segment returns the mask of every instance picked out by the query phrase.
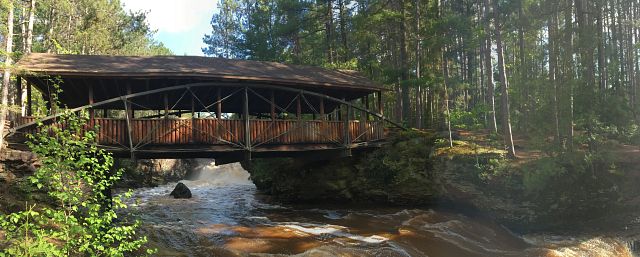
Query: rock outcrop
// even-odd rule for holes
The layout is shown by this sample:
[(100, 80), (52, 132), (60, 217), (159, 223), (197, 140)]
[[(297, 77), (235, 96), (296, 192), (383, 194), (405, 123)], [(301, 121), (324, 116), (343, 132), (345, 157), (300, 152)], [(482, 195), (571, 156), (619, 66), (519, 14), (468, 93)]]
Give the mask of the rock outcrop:
[(34, 153), (29, 152), (10, 149), (4, 148), (0, 154), (0, 182), (8, 183), (12, 183), (15, 179), (30, 175), (35, 172), (36, 168), (39, 164)]
[(244, 167), (250, 172), (252, 180), (258, 189), (278, 200), (288, 202), (322, 202), (387, 203), (401, 205), (421, 205), (431, 203), (434, 199), (438, 199), (442, 191), (442, 186), (431, 171), (428, 153), (432, 151), (433, 134), (426, 133), (410, 134), (401, 134), (387, 147), (373, 151), (367, 152), (354, 153), (352, 157), (328, 161), (307, 161), (300, 159), (287, 158), (277, 159), (260, 159), (243, 163)]
[(184, 183), (180, 182), (179, 182), (174, 189), (170, 194), (170, 196), (172, 196), (177, 199), (187, 199), (192, 197), (192, 194), (190, 190)]

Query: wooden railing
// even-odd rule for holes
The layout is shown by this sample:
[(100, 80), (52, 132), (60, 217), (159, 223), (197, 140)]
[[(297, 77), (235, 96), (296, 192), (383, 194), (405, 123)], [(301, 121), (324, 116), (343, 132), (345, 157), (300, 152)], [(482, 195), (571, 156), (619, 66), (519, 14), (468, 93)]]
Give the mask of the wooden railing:
[[(228, 144), (245, 145), (245, 120), (210, 119), (131, 119), (131, 143), (129, 139), (129, 132), (126, 119), (94, 118), (88, 126), (97, 128), (97, 138), (100, 145), (116, 145), (140, 147), (148, 145), (173, 145), (190, 144), (207, 145)], [(251, 145), (257, 147), (261, 145), (306, 144), (338, 144), (357, 143), (384, 139), (384, 129), (382, 121), (349, 121), (349, 142), (345, 142), (345, 122), (341, 121), (298, 120), (249, 120)], [(23, 117), (18, 120), (16, 125), (26, 124), (36, 119), (29, 117)], [(26, 133), (36, 133), (36, 128), (30, 127), (19, 132)]]

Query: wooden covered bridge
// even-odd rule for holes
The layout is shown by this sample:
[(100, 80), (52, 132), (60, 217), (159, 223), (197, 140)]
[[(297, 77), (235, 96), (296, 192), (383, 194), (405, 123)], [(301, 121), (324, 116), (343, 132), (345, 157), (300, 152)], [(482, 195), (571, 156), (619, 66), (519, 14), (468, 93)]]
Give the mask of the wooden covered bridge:
[[(61, 105), (75, 111), (89, 111), (89, 126), (97, 128), (97, 145), (117, 155), (139, 158), (216, 158), (224, 162), (254, 157), (299, 156), (323, 158), (350, 154), (352, 150), (379, 146), (385, 138), (385, 119), (382, 112), (382, 93), (384, 89), (368, 79), (353, 72), (330, 70), (315, 67), (287, 65), (278, 63), (200, 57), (178, 56), (142, 57), (30, 54), (19, 62), (16, 102), (22, 103), (22, 113), (14, 116), (14, 125), (8, 138), (13, 147), (24, 146), (24, 134), (33, 133), (38, 129), (35, 121), (54, 122), (59, 115), (56, 107), (50, 104), (56, 96)], [(35, 95), (43, 96), (37, 100)]]

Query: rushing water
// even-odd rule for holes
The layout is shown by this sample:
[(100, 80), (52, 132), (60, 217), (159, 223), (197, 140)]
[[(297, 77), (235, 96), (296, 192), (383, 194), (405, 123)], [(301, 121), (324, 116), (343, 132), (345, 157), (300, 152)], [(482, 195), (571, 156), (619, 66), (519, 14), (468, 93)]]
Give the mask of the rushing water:
[(151, 241), (151, 246), (157, 248), (160, 256), (389, 256), (634, 256), (625, 240), (607, 237), (532, 235), (519, 236), (490, 221), (449, 211), (428, 209), (356, 208), (350, 206), (312, 207), (295, 207), (274, 205), (261, 200), (249, 178), (249, 174), (237, 164), (217, 166), (204, 164), (199, 179), (195, 181), (183, 181), (192, 191), (193, 199), (174, 199), (168, 196), (175, 184), (135, 190), (133, 199), (138, 203), (134, 211), (139, 213), (144, 224), (143, 231)]

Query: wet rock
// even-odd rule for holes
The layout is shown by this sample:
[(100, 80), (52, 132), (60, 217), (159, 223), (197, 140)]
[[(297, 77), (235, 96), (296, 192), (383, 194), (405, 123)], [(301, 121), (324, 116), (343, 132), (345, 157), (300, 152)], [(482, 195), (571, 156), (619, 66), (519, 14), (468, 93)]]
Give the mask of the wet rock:
[(169, 194), (175, 198), (191, 198), (192, 196), (190, 189), (184, 184), (180, 182), (181, 183), (178, 183), (174, 189), (174, 190)]

